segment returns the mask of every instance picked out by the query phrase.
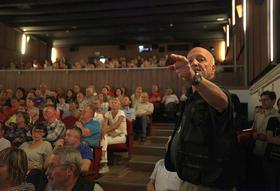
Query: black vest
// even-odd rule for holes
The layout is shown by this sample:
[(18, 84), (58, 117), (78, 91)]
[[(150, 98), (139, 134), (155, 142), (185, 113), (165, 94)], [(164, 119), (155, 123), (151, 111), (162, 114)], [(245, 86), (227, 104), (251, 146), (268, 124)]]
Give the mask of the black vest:
[(240, 181), (240, 158), (235, 130), (233, 126), (233, 113), (229, 93), (226, 91), (223, 91), (228, 95), (229, 103), (227, 110), (222, 113), (219, 113), (213, 108), (197, 93), (191, 94), (186, 104), (177, 127), (181, 126), (180, 130), (175, 132), (179, 134), (179, 141), (177, 150), (171, 152), (177, 152), (175, 159), (177, 165), (175, 169), (170, 159), (170, 150), (168, 150), (166, 157), (166, 168), (169, 170), (175, 170), (180, 178), (196, 185), (200, 185), (209, 187), (224, 188), (230, 188), (236, 186)]

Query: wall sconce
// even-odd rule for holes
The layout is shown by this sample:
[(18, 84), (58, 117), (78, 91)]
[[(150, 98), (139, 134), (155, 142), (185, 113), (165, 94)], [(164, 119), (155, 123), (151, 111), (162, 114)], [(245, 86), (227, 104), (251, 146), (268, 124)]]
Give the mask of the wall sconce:
[(242, 18), (243, 14), (243, 9), (242, 4), (238, 4), (237, 6), (236, 4), (236, 7), (238, 18)]
[(232, 26), (236, 25), (235, 24), (235, 0), (232, 0)]
[(24, 55), (26, 51), (26, 43), (27, 43), (26, 39), (26, 35), (24, 34), (22, 34), (21, 48), (21, 54)]

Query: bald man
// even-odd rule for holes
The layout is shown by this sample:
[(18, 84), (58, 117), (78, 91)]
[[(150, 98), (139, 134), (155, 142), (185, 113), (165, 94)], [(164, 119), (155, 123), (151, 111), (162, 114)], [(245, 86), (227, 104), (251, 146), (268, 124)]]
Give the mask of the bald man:
[(174, 64), (170, 65), (169, 69), (174, 70), (180, 78), (186, 82), (186, 86), (189, 86), (188, 99), (185, 105), (174, 133), (169, 145), (165, 160), (166, 168), (171, 171), (176, 171), (180, 178), (185, 181), (181, 185), (180, 191), (187, 191), (191, 190), (204, 191), (217, 191), (224, 190), (231, 191), (235, 190), (235, 186), (239, 183), (240, 173), (240, 161), (235, 131), (233, 124), (233, 115), (232, 104), (230, 98), (230, 93), (224, 88), (220, 87), (211, 81), (215, 76), (215, 60), (211, 53), (207, 50), (200, 47), (196, 47), (191, 50), (186, 57), (184, 56), (172, 54), (171, 58)]

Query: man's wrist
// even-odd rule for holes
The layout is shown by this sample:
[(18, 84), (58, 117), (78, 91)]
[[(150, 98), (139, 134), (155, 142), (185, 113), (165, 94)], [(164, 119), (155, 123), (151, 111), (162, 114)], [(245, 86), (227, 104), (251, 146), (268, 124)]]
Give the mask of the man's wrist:
[(196, 86), (199, 85), (202, 80), (202, 77), (200, 73), (199, 72), (195, 72), (195, 74), (192, 81), (192, 85)]

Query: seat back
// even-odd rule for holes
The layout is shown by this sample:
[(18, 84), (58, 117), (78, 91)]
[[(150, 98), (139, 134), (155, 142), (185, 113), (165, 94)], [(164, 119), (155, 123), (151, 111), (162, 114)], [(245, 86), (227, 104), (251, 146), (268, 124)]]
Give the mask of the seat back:
[(94, 180), (100, 177), (99, 170), (99, 165), (101, 160), (102, 154), (102, 150), (100, 146), (96, 147), (91, 148), (93, 149), (93, 160), (91, 162), (90, 168), (88, 174), (86, 174), (85, 179), (89, 180), (90, 181)]
[(113, 144), (109, 145), (108, 144), (107, 151), (110, 152), (128, 152), (128, 159), (131, 159), (132, 152), (133, 140), (133, 130), (132, 123), (130, 121), (126, 120), (127, 128), (127, 136), (126, 143)]
[(79, 119), (73, 116), (67, 116), (69, 117), (62, 118), (61, 121), (65, 124), (66, 128), (66, 129), (70, 128), (74, 128), (73, 127), (75, 123), (75, 122)]

